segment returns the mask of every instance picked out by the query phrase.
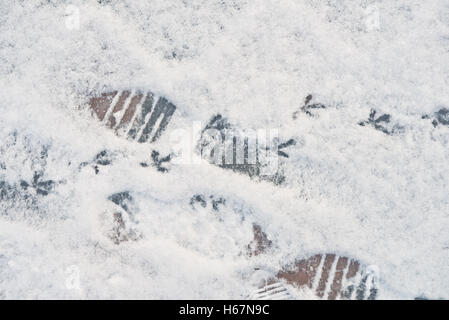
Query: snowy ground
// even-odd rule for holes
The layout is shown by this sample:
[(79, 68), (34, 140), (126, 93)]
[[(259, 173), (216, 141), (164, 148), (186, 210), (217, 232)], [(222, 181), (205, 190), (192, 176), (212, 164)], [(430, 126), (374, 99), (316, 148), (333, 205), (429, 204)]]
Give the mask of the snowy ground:
[[(0, 299), (23, 298), (93, 299), (98, 298), (170, 298), (174, 299), (245, 298), (251, 288), (249, 279), (255, 266), (276, 270), (295, 259), (329, 251), (352, 257), (380, 269), (380, 299), (449, 298), (449, 126), (432, 124), (435, 112), (449, 105), (449, 3), (445, 0), (334, 0), (309, 0), (117, 1), (33, 1), (5, 0), (0, 2), (0, 178), (3, 192), (0, 204)], [(214, 114), (222, 113), (241, 129), (278, 128), (283, 139), (294, 137), (297, 142), (285, 164), (286, 183), (281, 186), (255, 180), (208, 164), (191, 165), (173, 164), (167, 174), (139, 166), (156, 149), (167, 153), (170, 148), (168, 133), (155, 144), (138, 144), (118, 137), (91, 118), (87, 96), (121, 88), (146, 88), (169, 98), (178, 107), (170, 129), (189, 127), (195, 120), (205, 124)], [(135, 227), (142, 237), (116, 245), (106, 236), (107, 222), (103, 218), (110, 203), (108, 195), (125, 190), (132, 192), (137, 202)], [(242, 253), (252, 238), (252, 222), (262, 226), (275, 245), (269, 253), (254, 258)], [(197, 193), (227, 198), (229, 204), (217, 216), (206, 209), (192, 210), (188, 200)], [(360, 122), (368, 119), (371, 109), (391, 116), (391, 125), (400, 128), (390, 135)], [(40, 181), (55, 181), (50, 193), (43, 196), (30, 187), (28, 193), (14, 193), (23, 181), (31, 182), (35, 171), (44, 172)], [(96, 174), (90, 167), (79, 168), (104, 149), (114, 152), (114, 162)], [(309, 93), (328, 108), (313, 110), (313, 117), (302, 113), (291, 119)]]

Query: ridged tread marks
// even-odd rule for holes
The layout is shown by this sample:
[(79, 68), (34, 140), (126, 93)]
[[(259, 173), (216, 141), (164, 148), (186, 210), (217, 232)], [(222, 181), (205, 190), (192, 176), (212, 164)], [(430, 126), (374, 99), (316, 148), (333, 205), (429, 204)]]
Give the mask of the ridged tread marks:
[(176, 106), (163, 97), (157, 97), (151, 91), (145, 92), (137, 90), (125, 90), (123, 91), (115, 91), (103, 93), (100, 97), (92, 97), (89, 102), (89, 105), (98, 120), (102, 122), (107, 127), (114, 130), (120, 136), (125, 136), (140, 143), (150, 142), (154, 142), (159, 139), (162, 133), (168, 125), (171, 118), (176, 110)]
[(281, 282), (274, 282), (260, 288), (251, 295), (250, 299), (253, 300), (294, 300), (294, 296), (290, 293), (288, 288)]
[(339, 256), (335, 254), (318, 254), (308, 258), (296, 262), (293, 269), (285, 269), (277, 273), (276, 277), (270, 280), (268, 285), (261, 287), (255, 296), (268, 299), (279, 297), (279, 292), (289, 291), (288, 290), (280, 291), (280, 287), (286, 288), (285, 284), (291, 285), (298, 288), (309, 288), (318, 298), (332, 300), (338, 299), (359, 300), (372, 300), (376, 299), (378, 292), (376, 271), (361, 265), (359, 261), (346, 257)]

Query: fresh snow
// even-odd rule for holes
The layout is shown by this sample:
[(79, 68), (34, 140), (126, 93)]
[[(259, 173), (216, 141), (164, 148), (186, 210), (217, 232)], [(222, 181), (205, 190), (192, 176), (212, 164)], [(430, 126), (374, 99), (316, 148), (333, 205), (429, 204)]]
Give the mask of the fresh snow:
[[(26, 198), (21, 194), (0, 201), (0, 299), (116, 299), (120, 298), (193, 299), (247, 298), (254, 290), (251, 280), (255, 267), (275, 271), (296, 259), (327, 252), (351, 257), (380, 270), (380, 299), (410, 299), (420, 297), (449, 299), (449, 126), (432, 126), (433, 114), (443, 107), (449, 108), (449, 3), (445, 0), (301, 0), (247, 0), (57, 1), (22, 1), (4, 0), (0, 2), (0, 180), (12, 188), (22, 181), (32, 181), (35, 170), (44, 170), (42, 181), (55, 181), (54, 189), (47, 196)], [(289, 159), (283, 159), (287, 182), (281, 186), (258, 181), (209, 164), (169, 164), (169, 173), (139, 166), (157, 149), (163, 156), (171, 152), (170, 130), (189, 128), (197, 121), (204, 126), (213, 115), (220, 113), (237, 127), (245, 129), (279, 129), (281, 140), (296, 139), (297, 145), (288, 148)], [(143, 88), (170, 99), (178, 108), (165, 134), (154, 144), (140, 144), (118, 137), (91, 117), (87, 98), (113, 89)], [(108, 195), (124, 191), (132, 192), (137, 212), (132, 225), (142, 237), (115, 245), (106, 235), (110, 224)], [(252, 223), (258, 223), (273, 241), (273, 248), (264, 255), (248, 257), (245, 250), (252, 239)], [(391, 114), (391, 123), (401, 128), (391, 136), (359, 122), (368, 120), (372, 108), (380, 115)], [(205, 207), (193, 210), (189, 202), (194, 194), (227, 198), (227, 203), (218, 214)], [(97, 176), (91, 166), (79, 167), (105, 148), (114, 154), (113, 165), (101, 167)], [(291, 119), (309, 93), (327, 108), (312, 110), (313, 117), (300, 112), (296, 120)], [(312, 298), (306, 291), (300, 298)]]

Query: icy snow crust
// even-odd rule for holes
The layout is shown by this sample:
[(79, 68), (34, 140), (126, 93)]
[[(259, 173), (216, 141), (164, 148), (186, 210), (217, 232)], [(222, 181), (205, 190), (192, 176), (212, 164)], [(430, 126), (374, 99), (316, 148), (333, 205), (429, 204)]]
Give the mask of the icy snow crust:
[[(0, 202), (0, 298), (156, 298), (248, 298), (254, 267), (277, 271), (281, 266), (317, 253), (332, 252), (354, 258), (380, 269), (380, 298), (449, 298), (449, 184), (449, 127), (420, 118), (449, 105), (449, 6), (446, 0), (416, 1), (321, 1), (315, 0), (293, 1), (163, 1), (5, 1), (0, 2), (0, 180), (11, 193)], [(167, 133), (155, 144), (139, 144), (118, 137), (91, 118), (86, 96), (121, 88), (147, 88), (170, 99), (178, 108), (169, 129), (190, 125), (194, 120), (204, 123), (219, 112), (240, 128), (279, 128), (282, 139), (295, 138), (298, 142), (285, 163), (286, 183), (280, 187), (210, 165), (171, 165), (168, 174), (139, 166), (156, 149), (166, 155), (170, 150)], [(103, 219), (110, 205), (109, 194), (130, 190), (137, 205), (134, 226), (143, 237), (115, 245), (105, 234), (108, 222)], [(401, 124), (402, 130), (392, 136), (358, 123), (368, 119), (371, 109), (390, 114), (393, 123)], [(268, 253), (252, 258), (245, 253), (252, 238), (252, 223), (258, 223), (274, 243)], [(228, 199), (219, 213), (200, 207), (194, 210), (188, 202), (194, 194), (215, 195)], [(47, 196), (39, 196), (35, 188), (19, 188), (21, 181), (32, 181), (35, 171), (43, 172), (41, 181), (55, 181)], [(101, 167), (98, 174), (89, 166), (79, 168), (105, 148), (115, 154), (112, 165)], [(329, 108), (291, 119), (309, 93)], [(375, 29), (366, 27), (366, 8), (376, 5), (380, 23)], [(79, 10), (79, 28), (67, 23), (74, 11), (70, 5)]]

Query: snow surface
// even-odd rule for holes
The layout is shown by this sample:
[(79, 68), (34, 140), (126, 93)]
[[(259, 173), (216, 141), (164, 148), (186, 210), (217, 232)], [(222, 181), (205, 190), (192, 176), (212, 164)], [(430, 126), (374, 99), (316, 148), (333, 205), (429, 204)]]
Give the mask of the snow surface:
[[(421, 118), (449, 105), (449, 3), (445, 0), (334, 0), (261, 0), (43, 1), (0, 1), (0, 180), (12, 187), (32, 179), (35, 171), (45, 168), (43, 179), (57, 181), (54, 191), (34, 202), (19, 195), (0, 203), (0, 299), (24, 298), (28, 299), (165, 298), (177, 299), (246, 298), (251, 290), (250, 278), (256, 266), (274, 271), (296, 259), (328, 251), (351, 257), (380, 268), (380, 299), (449, 298), (449, 128)], [(194, 165), (171, 164), (168, 174), (137, 165), (149, 159), (153, 148), (165, 154), (171, 149), (168, 134), (155, 144), (139, 144), (120, 138), (91, 118), (86, 97), (116, 88), (147, 88), (170, 99), (178, 107), (170, 128), (190, 126), (196, 120), (205, 124), (214, 114), (222, 113), (239, 128), (279, 128), (282, 139), (295, 138), (299, 143), (288, 151), (290, 158), (285, 162), (286, 184), (281, 186), (259, 181), (205, 163)], [(132, 192), (138, 207), (134, 226), (143, 237), (115, 245), (106, 235), (108, 224), (103, 218), (109, 205), (108, 195), (125, 190)], [(244, 253), (252, 237), (252, 223), (259, 223), (275, 245), (267, 254), (250, 257)], [(403, 129), (393, 136), (357, 123), (368, 119), (371, 109), (390, 114), (393, 122)], [(188, 202), (195, 193), (225, 197), (229, 203), (219, 214), (203, 209), (193, 210)], [(113, 165), (101, 168), (98, 176), (89, 166), (80, 169), (80, 163), (89, 161), (104, 148), (115, 152)], [(291, 119), (309, 93), (318, 102), (328, 105), (327, 109), (313, 111), (313, 118), (301, 112), (296, 120)], [(48, 158), (41, 155), (47, 147)]]

